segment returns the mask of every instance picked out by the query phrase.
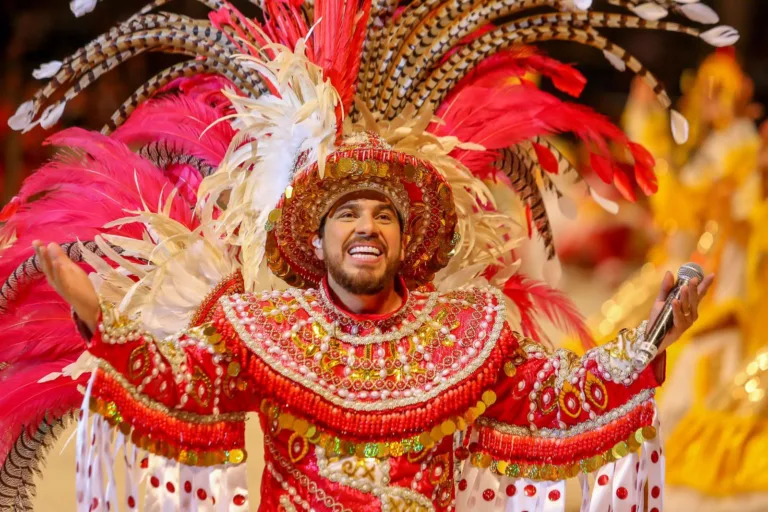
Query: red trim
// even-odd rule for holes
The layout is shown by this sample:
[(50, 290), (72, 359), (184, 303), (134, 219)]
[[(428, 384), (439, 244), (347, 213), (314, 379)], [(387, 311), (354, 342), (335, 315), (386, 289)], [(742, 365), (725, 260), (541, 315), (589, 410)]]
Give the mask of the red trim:
[(650, 401), (637, 406), (630, 412), (605, 426), (566, 438), (547, 438), (503, 433), (490, 426), (476, 426), (479, 434), (478, 447), (473, 451), (486, 453), (497, 460), (530, 464), (546, 464), (561, 465), (574, 463), (603, 453), (612, 449), (616, 444), (626, 440), (640, 428), (653, 425), (654, 407)]
[(117, 382), (99, 369), (94, 380), (92, 398), (115, 403), (118, 416), (123, 420), (119, 423), (128, 423), (132, 428), (134, 441), (137, 437), (146, 436), (157, 442), (166, 443), (174, 447), (205, 452), (220, 450), (242, 449), (245, 443), (244, 421), (223, 421), (212, 423), (193, 423), (174, 418), (167, 413), (158, 411), (143, 404), (132, 397), (130, 393)]

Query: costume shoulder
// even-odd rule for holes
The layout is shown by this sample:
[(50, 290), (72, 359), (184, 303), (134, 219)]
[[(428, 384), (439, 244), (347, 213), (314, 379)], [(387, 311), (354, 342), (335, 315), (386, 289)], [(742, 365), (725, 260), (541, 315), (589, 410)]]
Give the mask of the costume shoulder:
[(445, 432), (437, 428), (432, 443), (451, 433), (451, 428), (464, 427), (478, 416), (476, 408), (499, 375), (503, 358), (510, 350), (511, 337), (502, 335), (504, 323), (504, 304), (495, 290), (474, 288), (445, 294), (418, 292), (410, 293), (401, 309), (391, 315), (351, 315), (334, 306), (325, 290), (299, 289), (227, 296), (220, 300), (221, 316), (213, 325), (225, 337), (231, 336), (247, 348), (240, 363), (249, 369), (255, 385), (266, 400), (288, 404), (294, 414), (313, 422), (318, 431), (343, 432), (362, 439), (417, 437), (446, 423)]
[[(465, 453), (469, 460), (465, 467), (457, 504), (463, 511), (473, 509), (485, 500), (495, 502), (486, 510), (526, 509), (539, 500), (559, 501), (565, 494), (565, 480), (580, 474), (586, 502), (592, 501), (592, 506), (581, 510), (607, 510), (612, 503), (615, 510), (625, 510), (644, 501), (643, 486), (649, 481), (648, 509), (662, 508), (663, 458), (657, 433), (658, 425), (654, 400), (654, 389), (663, 379), (664, 356), (657, 358), (653, 365), (639, 372), (632, 364), (634, 351), (642, 336), (642, 328), (622, 331), (617, 339), (589, 351), (582, 357), (563, 349), (552, 351), (541, 344), (513, 332), (516, 348), (503, 364), (503, 373), (493, 391), (500, 398), (477, 421)], [(590, 498), (586, 474), (597, 472), (596, 484)]]

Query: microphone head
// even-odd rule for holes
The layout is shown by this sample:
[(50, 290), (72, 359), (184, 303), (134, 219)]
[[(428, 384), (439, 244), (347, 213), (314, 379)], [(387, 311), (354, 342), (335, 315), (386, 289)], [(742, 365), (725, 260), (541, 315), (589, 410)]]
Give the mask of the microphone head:
[(679, 280), (688, 281), (698, 277), (699, 282), (703, 281), (704, 275), (703, 269), (697, 264), (692, 262), (688, 262), (679, 268), (677, 276)]

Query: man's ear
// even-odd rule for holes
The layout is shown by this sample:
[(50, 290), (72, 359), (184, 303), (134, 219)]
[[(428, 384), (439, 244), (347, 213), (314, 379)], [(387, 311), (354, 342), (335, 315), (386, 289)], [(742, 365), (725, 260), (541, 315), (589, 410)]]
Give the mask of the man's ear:
[(313, 246), (315, 255), (320, 261), (324, 261), (324, 254), (322, 240), (318, 234), (312, 234), (310, 237), (310, 244)]

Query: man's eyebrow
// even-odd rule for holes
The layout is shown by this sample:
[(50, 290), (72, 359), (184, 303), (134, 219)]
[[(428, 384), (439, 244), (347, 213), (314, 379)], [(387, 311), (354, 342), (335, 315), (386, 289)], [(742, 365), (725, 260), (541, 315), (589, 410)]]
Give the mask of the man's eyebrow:
[(336, 215), (339, 211), (350, 210), (355, 211), (359, 210), (360, 206), (358, 201), (352, 200), (354, 201), (347, 201), (340, 205), (333, 211), (333, 215)]
[(375, 210), (376, 213), (380, 213), (385, 210), (388, 210), (394, 215), (398, 214), (397, 213), (395, 209), (391, 204), (387, 202), (388, 203), (383, 203), (377, 206)]

